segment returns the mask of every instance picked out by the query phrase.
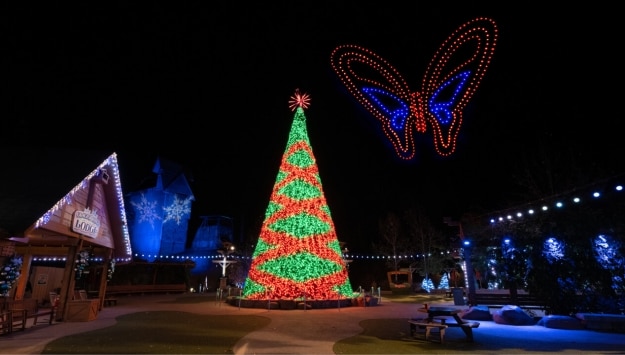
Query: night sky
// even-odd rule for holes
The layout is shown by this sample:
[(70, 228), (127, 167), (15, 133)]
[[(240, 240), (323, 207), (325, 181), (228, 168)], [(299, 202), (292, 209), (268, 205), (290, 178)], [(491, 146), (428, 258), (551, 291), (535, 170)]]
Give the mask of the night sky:
[[(183, 164), (192, 172), (193, 216), (216, 214), (232, 216), (240, 227), (252, 225), (264, 216), (294, 115), (287, 103), (297, 87), (311, 96), (311, 106), (306, 112), (309, 135), (339, 239), (365, 249), (377, 236), (377, 220), (388, 211), (400, 212), (413, 206), (424, 208), (436, 224), (446, 216), (457, 218), (470, 211), (482, 215), (536, 198), (536, 192), (519, 185), (518, 177), (530, 171), (546, 194), (555, 194), (625, 172), (622, 144), (622, 30), (616, 5), (549, 10), (526, 2), (489, 7), (470, 1), (459, 7), (441, 2), (387, 1), (376, 4), (313, 1), (260, 3), (190, 1), (170, 3), (73, 3), (11, 4), (3, 16), (9, 38), (8, 63), (5, 67), (8, 109), (1, 123), (1, 146), (27, 146), (48, 150), (56, 148), (117, 152), (124, 189), (131, 191), (150, 175), (157, 156)], [(340, 44), (358, 44), (377, 52), (402, 73), (412, 90), (419, 90), (425, 68), (440, 44), (461, 24), (479, 15), (493, 18), (499, 27), (498, 44), (489, 70), (465, 112), (456, 152), (451, 157), (439, 157), (434, 150), (431, 132), (416, 136), (417, 158), (409, 164), (397, 158), (380, 131), (379, 123), (345, 89), (330, 67), (330, 52)]]

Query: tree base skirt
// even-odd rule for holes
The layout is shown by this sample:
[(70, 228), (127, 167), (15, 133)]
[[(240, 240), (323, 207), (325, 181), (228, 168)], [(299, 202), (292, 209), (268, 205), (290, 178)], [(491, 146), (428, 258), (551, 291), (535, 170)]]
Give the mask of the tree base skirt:
[(378, 305), (377, 298), (368, 298), (366, 304), (362, 297), (357, 298), (334, 300), (308, 300), (305, 302), (302, 300), (254, 300), (243, 298), (236, 296), (231, 296), (226, 298), (226, 303), (233, 306), (244, 308), (262, 308), (267, 309), (290, 310), (297, 309), (301, 310), (306, 309), (317, 309), (342, 308), (356, 306), (373, 306)]

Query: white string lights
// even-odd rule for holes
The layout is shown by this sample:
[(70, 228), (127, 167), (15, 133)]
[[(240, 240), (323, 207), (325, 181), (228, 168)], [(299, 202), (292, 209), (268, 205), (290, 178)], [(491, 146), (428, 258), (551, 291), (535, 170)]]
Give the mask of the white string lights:
[[(547, 212), (553, 209), (560, 209), (586, 202), (586, 198), (595, 200), (605, 197), (610, 197), (615, 194), (619, 194), (623, 192), (623, 185), (619, 183), (615, 183), (609, 188), (604, 191), (599, 188), (591, 188), (583, 193), (578, 190), (572, 192), (560, 194), (553, 197), (536, 202), (526, 204), (522, 207), (512, 208), (505, 212), (489, 218), (491, 224), (518, 220), (525, 217), (534, 215), (538, 212)], [(547, 200), (549, 202), (539, 202)]]

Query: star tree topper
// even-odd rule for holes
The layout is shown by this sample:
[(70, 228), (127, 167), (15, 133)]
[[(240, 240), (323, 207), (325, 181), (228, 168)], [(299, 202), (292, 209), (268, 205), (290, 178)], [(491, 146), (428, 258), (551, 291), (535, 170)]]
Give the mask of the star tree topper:
[(296, 107), (301, 107), (302, 109), (306, 109), (309, 107), (310, 103), (310, 96), (306, 93), (300, 94), (299, 88), (297, 88), (294, 95), (290, 98), (289, 102), (289, 106), (293, 112), (294, 111), (298, 108)]

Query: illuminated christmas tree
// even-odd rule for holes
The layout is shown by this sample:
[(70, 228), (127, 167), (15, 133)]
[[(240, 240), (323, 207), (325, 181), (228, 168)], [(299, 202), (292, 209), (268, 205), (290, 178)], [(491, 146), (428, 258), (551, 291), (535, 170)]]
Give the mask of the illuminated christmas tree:
[(438, 290), (439, 289), (445, 290), (450, 288), (449, 283), (448, 273), (444, 273), (442, 277), (438, 286)]
[(422, 287), (422, 289), (428, 292), (430, 292), (435, 288), (433, 283), (431, 279), (426, 276), (427, 277), (423, 279), (421, 287)]
[(304, 111), (307, 107), (310, 99), (307, 94), (301, 94), (297, 90), (289, 103), (295, 114), (279, 170), (265, 215), (247, 279), (243, 291), (243, 297), (249, 299), (292, 299), (303, 298), (325, 300), (352, 297), (353, 293), (330, 211), (324, 195), (317, 165), (308, 136)]

